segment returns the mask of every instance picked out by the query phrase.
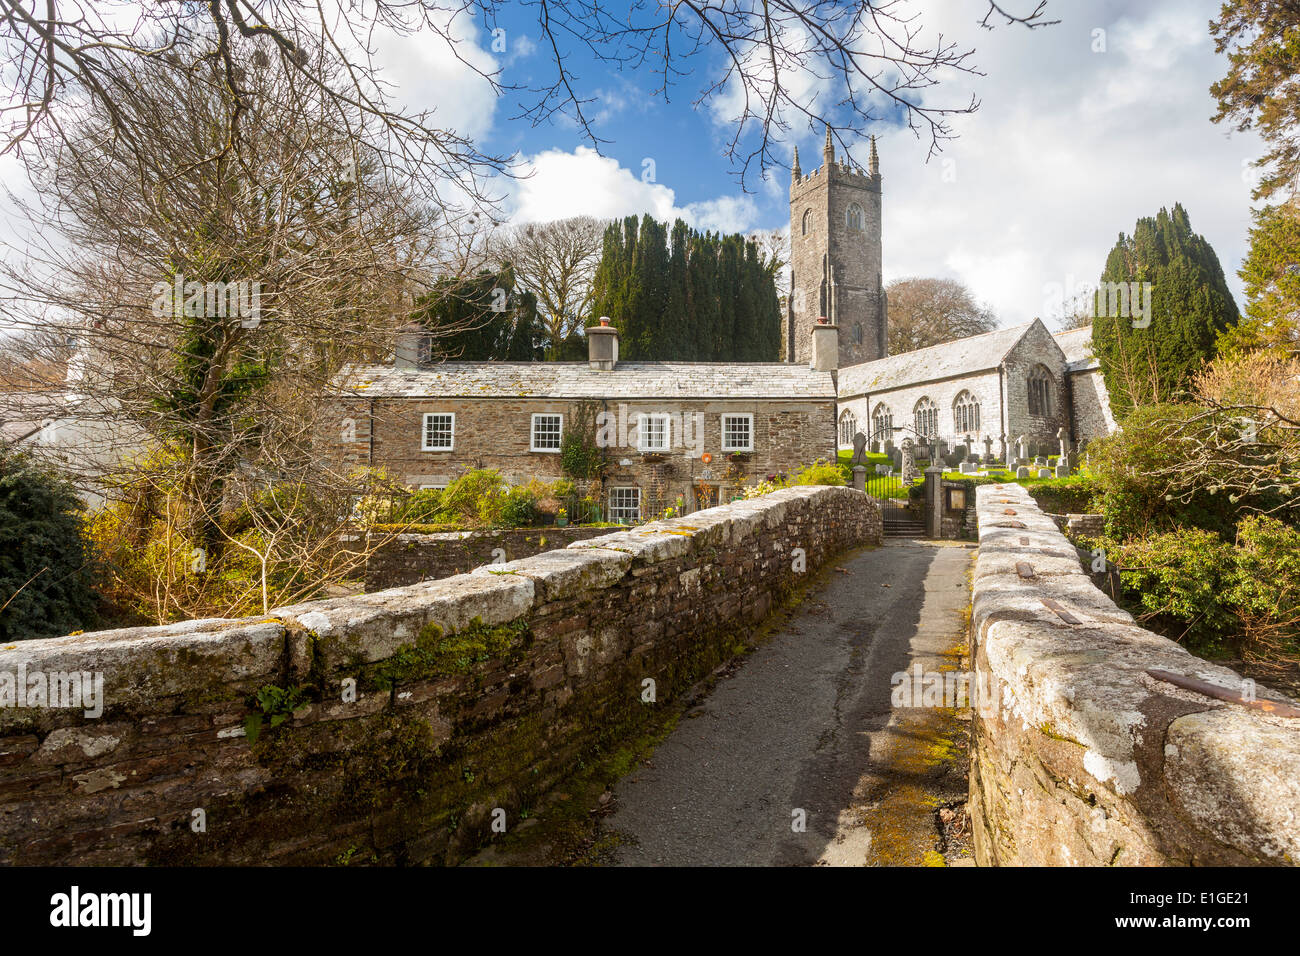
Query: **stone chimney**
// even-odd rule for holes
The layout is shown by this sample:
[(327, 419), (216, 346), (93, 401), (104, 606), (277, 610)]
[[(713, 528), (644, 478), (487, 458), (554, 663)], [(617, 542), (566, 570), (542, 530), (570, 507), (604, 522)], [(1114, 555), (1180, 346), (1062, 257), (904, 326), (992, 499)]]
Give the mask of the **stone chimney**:
[(810, 331), (813, 339), (811, 354), (810, 368), (820, 371), (836, 371), (838, 364), (838, 327), (828, 321), (823, 315)]
[(601, 316), (599, 326), (589, 327), (585, 330), (589, 347), (589, 364), (592, 369), (605, 370), (613, 370), (618, 362), (618, 352), (619, 332), (611, 325), (609, 317)]
[(421, 326), (415, 323), (410, 323), (398, 329), (395, 342), (394, 363), (395, 368), (416, 368), (420, 366), (422, 337), (426, 334)]

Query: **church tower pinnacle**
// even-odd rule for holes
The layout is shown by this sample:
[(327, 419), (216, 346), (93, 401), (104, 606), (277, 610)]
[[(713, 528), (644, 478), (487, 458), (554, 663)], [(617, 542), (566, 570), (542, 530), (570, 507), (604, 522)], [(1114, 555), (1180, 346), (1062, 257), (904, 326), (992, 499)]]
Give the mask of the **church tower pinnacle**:
[(800, 166), (798, 150), (797, 145), (794, 147), (792, 169), (792, 178), (795, 182), (800, 179), (802, 174)]
[(870, 139), (869, 174), (873, 177), (879, 176), (879, 161), (876, 144), (876, 138), (873, 133)]
[(828, 123), (826, 123), (825, 142), (823, 150), (823, 163), (825, 167), (831, 166), (834, 162), (834, 149), (832, 141), (832, 134)]

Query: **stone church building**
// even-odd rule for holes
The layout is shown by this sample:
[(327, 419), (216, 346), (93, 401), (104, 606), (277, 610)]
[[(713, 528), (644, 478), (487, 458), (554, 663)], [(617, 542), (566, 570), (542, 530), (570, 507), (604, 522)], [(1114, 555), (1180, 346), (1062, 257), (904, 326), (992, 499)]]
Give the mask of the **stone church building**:
[(782, 333), (783, 361), (774, 363), (620, 362), (617, 330), (606, 320), (587, 330), (589, 356), (587, 362), (423, 362), (419, 332), (405, 333), (392, 364), (349, 366), (340, 372), (321, 423), (322, 438), (335, 458), (351, 465), (381, 468), (413, 488), (442, 487), (471, 467), (498, 468), (508, 483), (561, 478), (564, 438), (575, 426), (601, 449), (606, 465), (601, 484), (602, 503), (610, 519), (631, 522), (650, 519), (669, 507), (689, 511), (727, 500), (745, 485), (795, 471), (819, 458), (831, 459), (861, 431), (878, 447), (910, 437), (920, 445), (942, 440), (1005, 457), (1020, 435), (1043, 454), (1054, 452), (1060, 428), (1073, 440), (1088, 440), (1115, 429), (1087, 329), (1054, 335), (1038, 321), (904, 354), (888, 356), (888, 307), (882, 280), (882, 183), (874, 137), (867, 171), (836, 158), (828, 132), (821, 168), (804, 175), (795, 153), (790, 194), (792, 283)]

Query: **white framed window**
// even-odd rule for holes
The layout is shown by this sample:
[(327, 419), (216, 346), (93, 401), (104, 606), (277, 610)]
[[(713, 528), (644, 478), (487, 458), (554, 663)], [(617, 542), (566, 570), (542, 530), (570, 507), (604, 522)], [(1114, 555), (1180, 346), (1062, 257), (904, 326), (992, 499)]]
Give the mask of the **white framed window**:
[(448, 451), (454, 449), (455, 413), (426, 413), (423, 417), (422, 451)]
[(721, 447), (724, 452), (752, 452), (754, 447), (753, 442), (753, 415), (746, 413), (740, 414), (723, 414), (721, 422)]
[(643, 414), (638, 417), (637, 439), (639, 451), (666, 452), (670, 447), (670, 416), (666, 414)]
[(559, 452), (561, 448), (562, 424), (562, 414), (536, 413), (531, 416), (531, 437), (530, 450), (534, 452)]
[(445, 482), (441, 484), (419, 484), (417, 490), (421, 491), (430, 490), (445, 490), (447, 486)]
[(640, 521), (641, 511), (640, 488), (633, 486), (628, 487), (611, 487), (609, 494), (609, 521), (625, 524), (632, 524)]

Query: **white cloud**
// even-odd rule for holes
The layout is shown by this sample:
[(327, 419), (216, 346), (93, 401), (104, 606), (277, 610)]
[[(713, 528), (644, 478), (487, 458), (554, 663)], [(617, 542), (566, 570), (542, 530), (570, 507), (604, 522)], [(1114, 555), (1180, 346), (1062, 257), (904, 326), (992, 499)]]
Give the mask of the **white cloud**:
[(635, 172), (623, 167), (613, 158), (600, 155), (591, 147), (580, 146), (571, 152), (557, 149), (547, 150), (522, 161), (523, 177), (507, 184), (509, 217), (512, 222), (540, 222), (581, 215), (609, 218), (648, 213), (661, 221), (670, 222), (679, 216), (694, 227), (728, 232), (749, 231), (759, 215), (751, 196), (723, 196), (678, 207), (674, 190), (663, 184), (648, 180), (652, 167)]
[(511, 50), (512, 60), (522, 59), (530, 56), (537, 50), (537, 44), (526, 35), (521, 34), (514, 39), (511, 44)]
[(391, 86), (387, 91), (396, 103), (412, 110), (433, 109), (433, 124), (478, 141), (492, 130), (497, 96), (485, 74), (489, 76), (499, 69), (499, 61), (483, 46), (491, 44), (491, 37), (472, 17), (430, 12), (429, 17), (440, 16), (443, 27), (455, 41), (455, 52), (441, 37), (427, 29), (404, 36), (384, 27), (375, 27), (377, 52), (373, 60), (381, 69), (380, 78)]
[[(884, 194), (884, 267), (886, 280), (911, 275), (942, 275), (961, 279), (1009, 325), (1040, 315), (1051, 324), (1050, 290), (1056, 286), (1096, 281), (1119, 232), (1131, 233), (1137, 219), (1180, 201), (1187, 209), (1194, 229), (1211, 241), (1241, 305), (1240, 283), (1235, 274), (1246, 248), (1251, 192), (1242, 165), (1263, 152), (1256, 136), (1226, 132), (1208, 121), (1214, 106), (1207, 87), (1225, 70), (1225, 59), (1214, 54), (1206, 24), (1217, 12), (1216, 0), (1165, 0), (1138, 8), (1125, 6), (1122, 18), (1108, 19), (1100, 5), (1083, 10), (1060, 3), (1048, 11), (1063, 23), (1031, 32), (1008, 26), (989, 32), (964, 28), (970, 16), (956, 0), (939, 0), (923, 16), (977, 51), (976, 61), (988, 74), (972, 83), (983, 103), (976, 113), (953, 120), (960, 137), (937, 159), (925, 164), (926, 144), (900, 128), (878, 131)], [(928, 93), (930, 103), (962, 101), (961, 83)], [(1093, 29), (1106, 29), (1106, 53), (1092, 53)], [(853, 150), (860, 163), (866, 151), (862, 146)]]

